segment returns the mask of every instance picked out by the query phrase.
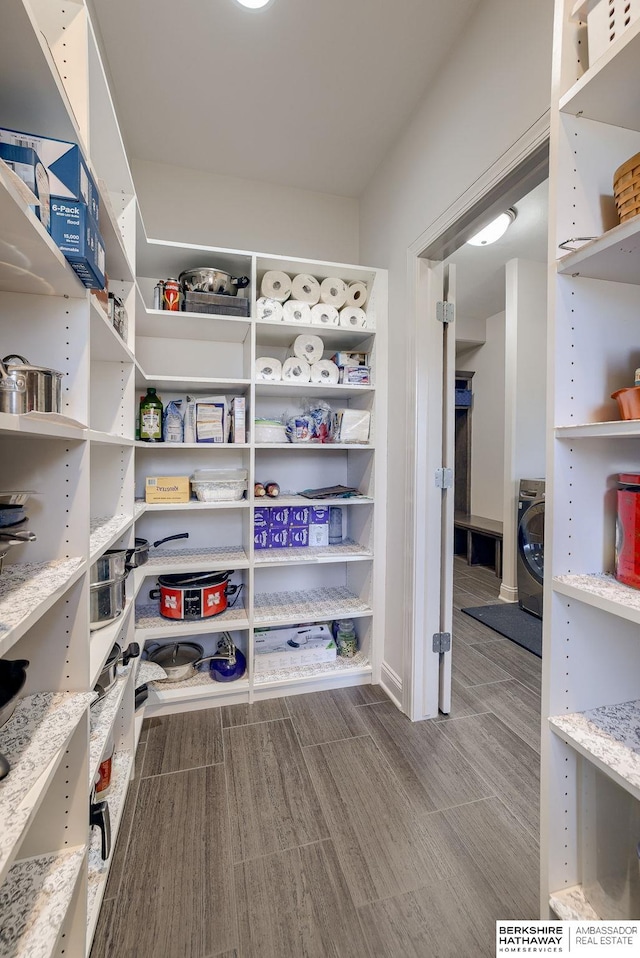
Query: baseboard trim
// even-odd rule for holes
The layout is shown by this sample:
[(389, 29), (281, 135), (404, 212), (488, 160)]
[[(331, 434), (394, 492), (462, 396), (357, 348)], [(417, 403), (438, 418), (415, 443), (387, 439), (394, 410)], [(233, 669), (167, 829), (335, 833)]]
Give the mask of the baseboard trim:
[(518, 589), (501, 584), (499, 595), (499, 599), (502, 601), (512, 603), (518, 601)]
[(389, 697), (394, 703), (398, 709), (402, 710), (402, 681), (399, 675), (384, 661), (381, 665), (381, 675), (380, 682), (381, 686)]

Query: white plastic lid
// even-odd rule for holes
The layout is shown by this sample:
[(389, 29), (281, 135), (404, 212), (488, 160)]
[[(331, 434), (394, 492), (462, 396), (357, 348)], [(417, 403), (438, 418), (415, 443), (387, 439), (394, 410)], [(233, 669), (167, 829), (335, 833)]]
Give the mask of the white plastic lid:
[(191, 478), (194, 481), (213, 481), (236, 480), (246, 480), (248, 475), (248, 471), (244, 469), (200, 469), (195, 470)]

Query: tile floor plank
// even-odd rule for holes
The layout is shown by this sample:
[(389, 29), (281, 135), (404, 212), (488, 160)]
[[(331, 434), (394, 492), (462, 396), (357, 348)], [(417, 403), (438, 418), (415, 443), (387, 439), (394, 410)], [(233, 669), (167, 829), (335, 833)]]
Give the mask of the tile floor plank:
[(239, 864), (234, 868), (239, 922), (240, 950), (243, 958), (284, 958), (302, 956), (306, 958), (368, 958), (370, 952), (363, 935), (346, 880), (342, 874), (332, 841), (322, 841)]
[(481, 654), (482, 646), (477, 647), (458, 644), (453, 653), (452, 660), (452, 677), (463, 686), (470, 687), (498, 681), (503, 681), (514, 677), (497, 663)]
[(400, 782), (418, 814), (472, 801), (494, 794), (494, 789), (481, 778), (446, 737), (437, 723), (428, 721), (413, 723), (390, 703), (385, 705), (372, 706), (362, 711), (364, 724)]
[(302, 746), (314, 745), (366, 734), (366, 729), (359, 713), (364, 710), (354, 707), (353, 689), (336, 689), (295, 696), (286, 697), (285, 701), (295, 729), (299, 737)]
[[(537, 752), (540, 752), (541, 725), (540, 716), (540, 695), (515, 680), (477, 686), (462, 690), (463, 696), (461, 700), (468, 709), (467, 714), (479, 714), (490, 711)], [(452, 692), (454, 707), (450, 716), (441, 715), (438, 721), (445, 721), (463, 714), (458, 708), (458, 700), (461, 688), (457, 687)]]
[(311, 781), (291, 719), (224, 729), (224, 736), (234, 863), (330, 837), (321, 807)]
[(142, 778), (165, 773), (181, 771), (220, 763), (224, 761), (220, 709), (204, 709), (197, 711), (172, 714), (153, 719), (149, 726), (144, 761), (141, 772)]
[(405, 793), (371, 738), (367, 736), (305, 748), (304, 753), (317, 791), (320, 797), (342, 869), (356, 905), (416, 889), (424, 883), (426, 875), (432, 874), (433, 862), (425, 831)]
[(276, 720), (289, 717), (284, 698), (276, 698), (258, 701), (251, 704), (243, 703), (220, 707), (223, 728), (252, 724), (260, 722)]
[(541, 659), (508, 639), (496, 634), (494, 642), (488, 642), (474, 647), (486, 659), (495, 665), (507, 671), (512, 678), (539, 694), (541, 690)]
[(539, 822), (539, 758), (538, 753), (493, 714), (488, 713), (439, 723), (439, 727), (467, 760), (501, 797), (508, 808), (529, 830), (533, 838), (537, 841)]
[(234, 895), (231, 878), (232, 869), (224, 766), (212, 766), (142, 779), (139, 787), (136, 818), (129, 843), (126, 865), (118, 897), (112, 900), (109, 922), (102, 923), (91, 958), (202, 958), (230, 951), (238, 945)]

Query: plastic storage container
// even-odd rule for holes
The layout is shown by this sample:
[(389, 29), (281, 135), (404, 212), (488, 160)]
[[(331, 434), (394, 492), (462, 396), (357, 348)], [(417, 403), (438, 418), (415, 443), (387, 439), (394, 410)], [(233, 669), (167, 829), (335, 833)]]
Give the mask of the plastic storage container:
[(223, 470), (196, 470), (190, 480), (193, 491), (198, 500), (207, 502), (240, 500), (247, 488), (247, 469)]
[(572, 17), (587, 22), (587, 33), (589, 60), (589, 66), (592, 67), (597, 59), (603, 55), (607, 50), (631, 25), (640, 15), (640, 0), (577, 0), (572, 9)]

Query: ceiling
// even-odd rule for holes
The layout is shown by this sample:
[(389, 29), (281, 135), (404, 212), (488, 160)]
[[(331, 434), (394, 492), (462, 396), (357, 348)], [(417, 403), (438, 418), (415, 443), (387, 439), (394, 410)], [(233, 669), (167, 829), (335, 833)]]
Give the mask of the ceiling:
[(542, 262), (547, 262), (548, 194), (548, 180), (546, 180), (524, 197), (512, 204), (517, 213), (516, 218), (502, 238), (493, 244), (483, 247), (463, 245), (450, 256), (446, 262), (456, 264), (456, 310), (460, 317), (469, 320), (483, 320), (505, 310), (505, 277), (504, 266), (510, 259), (519, 258)]
[(128, 154), (132, 157), (292, 187), (358, 197), (408, 121), (478, 0), (272, 0), (266, 8), (252, 12), (229, 0), (90, 0)]

